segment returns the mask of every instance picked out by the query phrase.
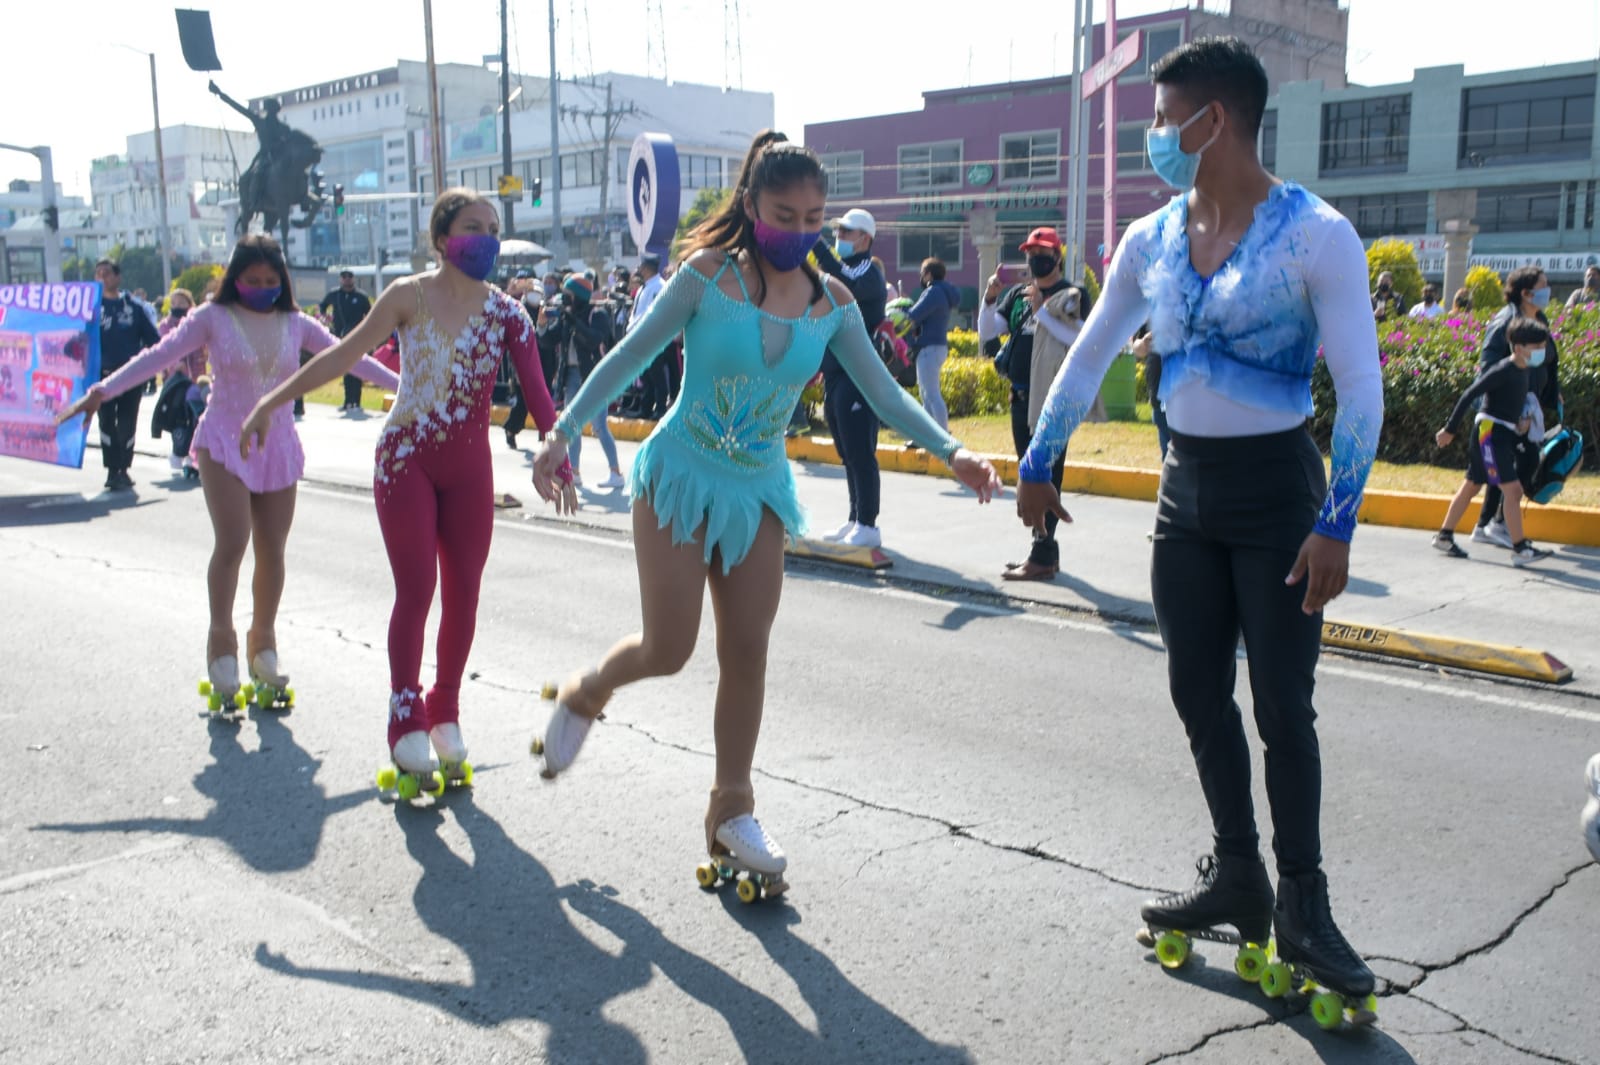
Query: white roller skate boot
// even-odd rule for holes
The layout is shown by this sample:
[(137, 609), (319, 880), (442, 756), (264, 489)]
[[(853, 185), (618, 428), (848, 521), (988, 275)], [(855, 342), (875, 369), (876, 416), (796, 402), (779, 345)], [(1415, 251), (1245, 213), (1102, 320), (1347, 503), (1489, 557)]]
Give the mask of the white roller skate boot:
[(379, 768), (376, 779), (380, 792), (395, 792), (400, 799), (410, 801), (424, 791), (436, 797), (443, 795), (445, 784), (434, 760), (426, 724), (425, 705), (420, 692), (404, 690), (390, 694), (389, 719), (388, 736), (393, 764)]
[(744, 814), (723, 822), (716, 828), (715, 841), (730, 852), (730, 856), (749, 871), (776, 878), (786, 870), (787, 862), (785, 854), (751, 814)]
[(452, 721), (435, 725), (430, 731), (429, 736), (433, 750), (437, 756), (441, 772), (448, 783), (472, 784), (473, 768), (467, 757), (467, 750), (458, 723)]
[(1585, 841), (1596, 861), (1600, 863), (1600, 752), (1588, 762), (1586, 773), (1589, 797), (1584, 809), (1582, 819)]
[(533, 754), (542, 756), (545, 765), (540, 774), (547, 779), (552, 779), (569, 768), (576, 758), (595, 720), (576, 714), (558, 700), (550, 717), (544, 737), (534, 739), (531, 749)]
[(222, 655), (208, 663), (208, 678), (200, 682), (199, 693), (206, 697), (208, 709), (215, 713), (242, 710), (247, 702), (247, 698), (240, 688), (238, 661), (235, 655)]
[(274, 649), (266, 648), (254, 653), (250, 666), (251, 684), (246, 686), (245, 695), (261, 709), (288, 709), (294, 705), (294, 693), (287, 674), (282, 672), (278, 658)]

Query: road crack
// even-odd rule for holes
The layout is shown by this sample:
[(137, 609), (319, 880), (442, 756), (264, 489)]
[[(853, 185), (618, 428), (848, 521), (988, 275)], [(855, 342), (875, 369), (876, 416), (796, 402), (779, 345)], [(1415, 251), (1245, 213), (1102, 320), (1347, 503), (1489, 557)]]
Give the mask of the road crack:
[(1185, 1057), (1199, 1051), (1215, 1038), (1248, 1031), (1278, 1023), (1277, 1017), (1265, 1017), (1254, 1021), (1239, 1024), (1215, 1030), (1206, 1034), (1195, 1043), (1187, 1048), (1162, 1054), (1143, 1063), (1143, 1065), (1155, 1065)]
[(1576, 1060), (1563, 1058), (1515, 1043), (1497, 1034), (1471, 1024), (1460, 1015), (1421, 995), (1410, 995), (1414, 1000), (1434, 1009), (1455, 1021), (1458, 1027), (1441, 1034), (1469, 1033), (1486, 1038), (1525, 1055), (1561, 1065), (1580, 1065)]

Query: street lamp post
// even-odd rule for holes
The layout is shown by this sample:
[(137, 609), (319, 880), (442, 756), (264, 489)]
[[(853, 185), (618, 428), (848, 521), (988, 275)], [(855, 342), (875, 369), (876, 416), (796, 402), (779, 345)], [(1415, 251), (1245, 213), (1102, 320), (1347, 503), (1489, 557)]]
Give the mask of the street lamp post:
[(47, 224), (43, 247), (45, 274), (45, 282), (62, 282), (61, 249), (59, 226), (59, 211), (56, 198), (51, 149), (47, 146), (24, 147), (0, 142), (0, 149), (14, 150), (33, 155), (40, 161), (42, 189), (41, 207), (46, 219), (54, 217), (57, 223), (53, 228)]
[(158, 187), (157, 199), (159, 228), (158, 237), (158, 247), (162, 265), (163, 293), (170, 290), (172, 284), (168, 221), (166, 176), (157, 84), (155, 54), (126, 44), (118, 44), (122, 48), (145, 55), (149, 58)]

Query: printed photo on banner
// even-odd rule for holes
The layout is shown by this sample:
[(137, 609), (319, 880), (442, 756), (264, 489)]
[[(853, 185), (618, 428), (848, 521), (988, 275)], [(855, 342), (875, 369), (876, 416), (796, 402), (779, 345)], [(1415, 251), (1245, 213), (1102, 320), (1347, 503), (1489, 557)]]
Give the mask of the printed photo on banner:
[(96, 281), (50, 284), (0, 285), (0, 455), (82, 468), (88, 427), (78, 418), (57, 427), (55, 417), (100, 378), (100, 286)]

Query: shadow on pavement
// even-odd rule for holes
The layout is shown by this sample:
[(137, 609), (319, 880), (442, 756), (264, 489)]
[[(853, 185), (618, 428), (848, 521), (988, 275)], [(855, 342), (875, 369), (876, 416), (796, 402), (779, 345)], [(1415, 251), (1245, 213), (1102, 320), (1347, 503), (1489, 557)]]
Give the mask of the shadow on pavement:
[(37, 494), (0, 497), (0, 528), (15, 528), (88, 522), (106, 517), (116, 511), (144, 505), (135, 492), (104, 492), (94, 496), (85, 496), (80, 493)]
[(327, 818), (372, 799), (368, 789), (329, 798), (314, 778), (322, 763), (296, 744), (280, 712), (252, 710), (250, 716), (259, 734), (259, 748), (248, 752), (240, 742), (241, 724), (208, 715), (212, 761), (194, 777), (195, 790), (212, 801), (212, 808), (203, 818), (137, 818), (102, 822), (36, 825), (33, 830), (72, 833), (141, 832), (215, 839), (230, 847), (250, 868), (270, 874), (305, 869), (316, 855)]
[[(432, 808), (395, 807), (408, 850), (423, 872), (414, 894), (416, 912), (431, 932), (453, 943), (467, 956), (471, 979), (465, 983), (439, 980), (437, 972), (406, 974), (304, 967), (260, 944), (255, 955), (260, 966), (284, 975), (399, 996), (443, 1009), (472, 1024), (489, 1028), (524, 1019), (549, 1026), (545, 1055), (553, 1062), (644, 1063), (653, 1056), (638, 1033), (605, 1017), (607, 1002), (647, 986), (659, 968), (676, 986), (724, 1018), (745, 1060), (860, 1062), (862, 1047), (873, 1047), (878, 1060), (965, 1061), (967, 1056), (933, 1044), (851, 985), (825, 957), (794, 941), (779, 924), (769, 934), (782, 942), (768, 951), (795, 977), (819, 1018), (821, 1034), (809, 1032), (779, 1004), (730, 975), (723, 964), (670, 942), (643, 914), (621, 902), (617, 890), (585, 882), (558, 887), (544, 866), (510, 840), (498, 822), (476, 806), (469, 791), (457, 791)], [(563, 903), (623, 941), (620, 952), (602, 950), (576, 926)], [(438, 833), (446, 815), (454, 816), (470, 841), (471, 861), (452, 851)], [(782, 921), (786, 906), (756, 906), (743, 922)], [(718, 1035), (707, 1035), (708, 1061), (729, 1057)], [(649, 1043), (659, 1050), (663, 1034), (654, 1032)]]

